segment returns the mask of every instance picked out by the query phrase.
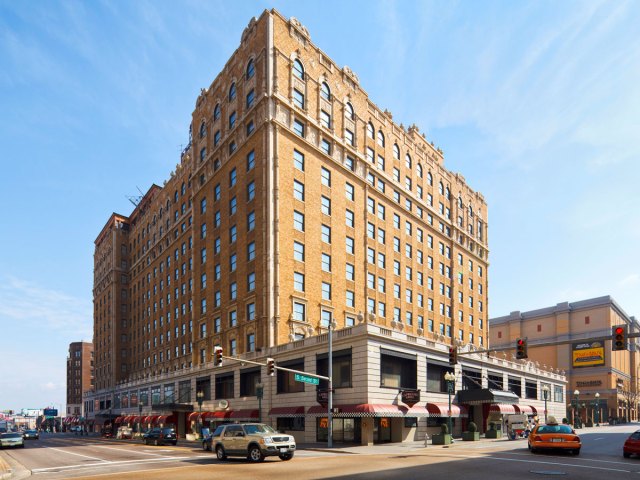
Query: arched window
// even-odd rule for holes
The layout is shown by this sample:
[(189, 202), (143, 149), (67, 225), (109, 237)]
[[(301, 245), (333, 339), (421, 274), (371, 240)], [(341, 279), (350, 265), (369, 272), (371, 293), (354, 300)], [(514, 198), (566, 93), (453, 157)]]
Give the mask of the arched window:
[(206, 134), (206, 125), (204, 121), (202, 121), (199, 132), (200, 138), (204, 137)]
[(185, 195), (186, 191), (185, 183), (183, 182), (181, 186), (181, 194), (182, 196)]
[(305, 75), (304, 68), (301, 62), (297, 59), (295, 59), (293, 65), (293, 75), (301, 80), (305, 80)]
[(431, 186), (433, 186), (433, 177), (431, 172), (428, 172), (427, 177), (428, 184)]
[(232, 83), (230, 88), (229, 90), (229, 94), (228, 96), (230, 102), (236, 98), (236, 85), (235, 83), (236, 82)]
[(473, 209), (471, 205), (469, 205), (468, 210), (470, 219), (471, 218), (473, 217)]
[(200, 160), (203, 161), (206, 157), (206, 147), (203, 147), (200, 151)]
[(331, 96), (330, 88), (326, 82), (321, 83), (321, 97), (328, 101), (330, 100)]
[(442, 196), (444, 193), (444, 186), (442, 182), (439, 182), (439, 192)]
[(409, 154), (407, 153), (405, 156), (405, 164), (407, 169), (411, 169), (412, 167), (412, 160)]
[(219, 104), (216, 104), (214, 111), (213, 117), (214, 121), (219, 119), (221, 115), (221, 109)]
[(394, 143), (393, 148), (393, 156), (395, 159), (399, 159), (400, 154), (400, 150), (397, 144)]
[(345, 114), (347, 118), (354, 120), (355, 114), (353, 107), (348, 101), (345, 106)]
[(246, 70), (246, 78), (249, 79), (253, 77), (255, 73), (255, 63), (253, 59), (251, 59), (248, 64)]
[(463, 202), (461, 196), (459, 196), (458, 199), (458, 207), (461, 208), (463, 207)]
[(450, 191), (449, 187), (446, 187), (445, 191), (445, 195), (446, 199), (449, 199), (450, 197)]
[(385, 138), (383, 132), (380, 130), (379, 129), (377, 136), (377, 144), (378, 142), (379, 146), (384, 147), (385, 145)]
[(372, 139), (374, 139), (375, 132), (373, 124), (370, 121), (367, 125), (367, 136), (368, 136)]
[(423, 169), (421, 165), (422, 164), (417, 164), (417, 174), (419, 178), (422, 178), (423, 176)]

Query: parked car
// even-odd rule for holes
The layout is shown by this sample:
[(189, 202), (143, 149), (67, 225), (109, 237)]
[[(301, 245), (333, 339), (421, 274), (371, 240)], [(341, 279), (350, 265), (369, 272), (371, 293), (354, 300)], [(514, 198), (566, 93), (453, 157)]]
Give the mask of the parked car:
[(577, 455), (580, 453), (581, 445), (581, 440), (570, 425), (558, 424), (554, 417), (550, 416), (545, 424), (536, 425), (528, 437), (528, 447), (531, 452), (535, 453), (541, 450), (564, 450)]
[(628, 458), (633, 454), (640, 455), (640, 430), (637, 430), (630, 435), (626, 440), (623, 446), (623, 457)]
[(157, 446), (158, 445), (170, 444), (175, 445), (177, 444), (177, 437), (174, 428), (166, 427), (161, 428), (153, 428), (144, 434), (143, 435), (143, 442), (147, 445), (152, 444)]
[(268, 456), (277, 456), (284, 461), (292, 459), (297, 446), (293, 436), (279, 433), (271, 427), (265, 424), (255, 423), (245, 424), (226, 424), (218, 427), (211, 436), (211, 447), (216, 453), (218, 460), (224, 460), (229, 456), (239, 456), (244, 457), (253, 462), (261, 462)]
[(23, 433), (23, 438), (26, 439), (39, 439), (39, 432), (36, 430), (31, 429), (29, 430), (25, 430)]
[(0, 434), (0, 448), (11, 447), (17, 447), (24, 448), (25, 444), (24, 443), (23, 434), (16, 432), (10, 432), (8, 433), (4, 433)]
[(126, 426), (123, 426), (119, 427), (116, 434), (116, 438), (119, 439), (132, 439), (133, 437), (133, 432), (132, 428)]

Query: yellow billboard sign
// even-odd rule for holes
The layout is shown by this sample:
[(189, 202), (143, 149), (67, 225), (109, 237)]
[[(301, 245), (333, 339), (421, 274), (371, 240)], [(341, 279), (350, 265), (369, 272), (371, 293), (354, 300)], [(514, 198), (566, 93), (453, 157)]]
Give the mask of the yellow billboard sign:
[(572, 346), (572, 364), (573, 368), (584, 367), (601, 366), (605, 365), (605, 355), (603, 342), (598, 341), (593, 342), (586, 342), (574, 343)]

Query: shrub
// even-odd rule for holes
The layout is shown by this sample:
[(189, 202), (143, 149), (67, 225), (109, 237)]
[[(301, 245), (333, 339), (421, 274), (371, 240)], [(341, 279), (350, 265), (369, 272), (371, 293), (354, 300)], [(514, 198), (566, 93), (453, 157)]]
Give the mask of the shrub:
[(446, 423), (442, 423), (444, 424), (441, 424), (441, 434), (448, 434), (449, 432), (448, 425)]
[(477, 432), (478, 429), (476, 424), (474, 422), (470, 422), (468, 426), (468, 431), (471, 432)]

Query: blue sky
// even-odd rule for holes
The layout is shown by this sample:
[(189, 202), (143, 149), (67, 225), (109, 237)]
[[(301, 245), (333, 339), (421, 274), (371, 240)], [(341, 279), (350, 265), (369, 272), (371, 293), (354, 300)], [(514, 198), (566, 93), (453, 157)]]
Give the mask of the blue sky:
[(463, 175), (472, 188), (484, 194), (489, 206), (489, 311), (490, 317), (611, 294), (629, 315), (640, 316), (640, 224), (638, 182), (640, 175), (640, 3), (629, 1), (487, 1), (372, 1), (330, 2), (115, 1), (69, 2), (0, 0), (0, 156), (4, 182), (0, 199), (6, 207), (0, 237), (0, 351), (16, 361), (0, 361), (0, 409), (55, 405), (64, 408), (68, 343), (92, 338), (93, 241), (112, 212), (130, 214), (132, 207), (127, 198), (168, 177), (188, 139), (190, 116), (201, 88), (208, 86), (239, 44), (241, 33), (252, 17), (273, 6), (287, 17), (295, 16), (307, 27), (314, 43), (339, 64), (350, 66), (373, 101), (405, 125), (415, 124), (445, 152), (445, 167)]

